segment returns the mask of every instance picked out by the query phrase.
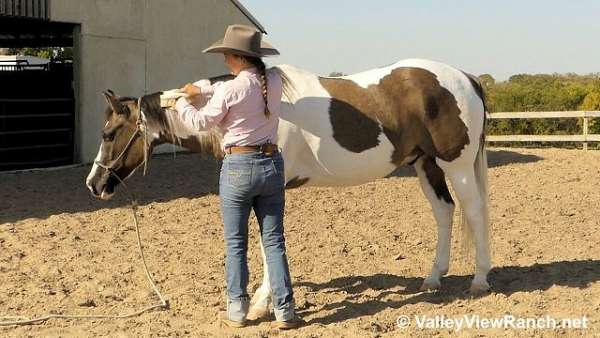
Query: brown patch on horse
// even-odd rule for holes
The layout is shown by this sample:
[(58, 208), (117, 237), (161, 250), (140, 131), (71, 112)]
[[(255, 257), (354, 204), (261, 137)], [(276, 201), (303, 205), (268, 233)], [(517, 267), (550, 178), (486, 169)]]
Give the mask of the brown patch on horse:
[(293, 189), (298, 188), (306, 184), (310, 179), (311, 178), (302, 178), (302, 179), (297, 176), (296, 176), (286, 183), (285, 188), (286, 189)]
[(178, 143), (185, 148), (195, 153), (198, 153), (206, 155), (211, 155), (218, 159), (223, 159), (225, 155), (222, 149), (221, 144), (221, 137), (214, 133), (210, 132), (205, 136), (195, 137), (191, 137), (184, 139), (179, 139)]
[[(333, 128), (333, 136), (342, 147), (352, 152), (359, 153), (378, 146), (380, 142), (378, 138), (382, 131), (378, 123), (374, 120), (366, 116), (356, 107), (342, 100), (336, 98), (332, 98), (330, 106), (330, 118)], [(372, 107), (361, 107), (366, 110)], [(347, 126), (353, 126), (349, 129)], [(365, 101), (367, 104), (369, 101)]]
[(454, 202), (449, 191), (445, 178), (445, 175), (443, 171), (437, 164), (434, 158), (430, 157), (424, 157), (421, 162), (422, 168), (426, 176), (427, 180), (433, 189), (438, 199), (443, 200), (449, 204), (454, 204)]
[(321, 78), (319, 83), (331, 94), (330, 116), (335, 140), (348, 151), (361, 152), (378, 145), (379, 130), (383, 132), (395, 148), (391, 161), (397, 165), (402, 165), (408, 156), (417, 156), (423, 153), (431, 157), (437, 157), (450, 162), (458, 157), (465, 145), (469, 144), (467, 129), (460, 117), (460, 110), (453, 94), (441, 86), (435, 74), (421, 68), (403, 67), (394, 70), (377, 84), (364, 88), (350, 80), (343, 79)]

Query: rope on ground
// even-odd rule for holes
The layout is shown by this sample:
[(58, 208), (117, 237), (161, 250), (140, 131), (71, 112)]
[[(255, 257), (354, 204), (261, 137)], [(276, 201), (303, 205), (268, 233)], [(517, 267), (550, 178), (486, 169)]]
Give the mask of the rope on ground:
[(87, 320), (110, 319), (125, 319), (135, 317), (149, 311), (157, 309), (164, 310), (169, 309), (169, 302), (163, 296), (153, 279), (147, 265), (142, 244), (138, 222), (137, 213), (137, 203), (131, 192), (119, 176), (110, 169), (106, 169), (118, 179), (130, 196), (132, 203), (131, 207), (136, 233), (138, 246), (143, 266), (147, 279), (153, 290), (160, 300), (160, 304), (151, 305), (137, 311), (131, 313), (118, 315), (72, 315), (52, 314), (32, 319), (18, 316), (0, 316), (1, 320), (9, 319), (6, 321), (0, 321), (0, 326), (30, 325), (35, 324), (39, 324), (51, 319), (70, 319)]

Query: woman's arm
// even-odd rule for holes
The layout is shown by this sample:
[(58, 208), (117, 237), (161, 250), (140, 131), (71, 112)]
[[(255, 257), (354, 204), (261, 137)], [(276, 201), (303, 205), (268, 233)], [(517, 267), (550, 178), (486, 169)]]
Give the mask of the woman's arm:
[[(229, 110), (229, 106), (227, 102), (227, 87), (222, 85), (218, 86), (209, 86), (212, 90), (212, 95), (205, 106), (199, 109), (194, 106), (185, 98), (180, 98), (175, 105), (176, 110), (178, 111), (182, 120), (186, 126), (191, 129), (200, 131), (210, 129), (218, 124), (225, 116)], [(200, 91), (204, 88), (209, 88), (206, 86), (199, 87)], [(211, 95), (207, 92), (207, 96)]]
[(205, 79), (194, 82), (186, 84), (182, 89), (183, 93), (184, 92), (190, 97), (201, 95), (209, 99), (214, 93), (215, 89), (223, 85), (226, 82), (218, 82), (211, 84), (210, 80)]

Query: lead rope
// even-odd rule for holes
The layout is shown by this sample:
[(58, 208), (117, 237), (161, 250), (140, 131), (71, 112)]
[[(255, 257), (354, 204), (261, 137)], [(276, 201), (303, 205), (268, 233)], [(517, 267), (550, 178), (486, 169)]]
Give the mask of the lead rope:
[(148, 153), (149, 145), (147, 135), (148, 134), (147, 129), (147, 123), (142, 110), (142, 97), (138, 98), (139, 115), (138, 119), (136, 123), (137, 126), (136, 126), (138, 130), (142, 130), (142, 125), (144, 128), (143, 127), (144, 135), (144, 147), (143, 151), (144, 153), (144, 161), (143, 176), (146, 176), (147, 172), (148, 157)]
[(153, 279), (147, 265), (142, 244), (138, 222), (137, 214), (138, 204), (132, 193), (122, 179), (111, 168), (100, 163), (95, 163), (106, 170), (118, 180), (122, 184), (130, 198), (131, 202), (131, 209), (137, 238), (137, 242), (141, 258), (144, 271), (149, 282), (155, 294), (159, 297), (160, 303), (148, 306), (142, 309), (131, 313), (119, 315), (69, 315), (53, 314), (33, 319), (22, 317), (0, 316), (0, 319), (9, 319), (9, 321), (0, 321), (0, 326), (28, 325), (41, 323), (51, 319), (87, 319), (91, 320), (96, 319), (125, 319), (137, 316), (149, 311), (157, 309), (165, 310), (169, 308), (169, 302), (162, 294)]

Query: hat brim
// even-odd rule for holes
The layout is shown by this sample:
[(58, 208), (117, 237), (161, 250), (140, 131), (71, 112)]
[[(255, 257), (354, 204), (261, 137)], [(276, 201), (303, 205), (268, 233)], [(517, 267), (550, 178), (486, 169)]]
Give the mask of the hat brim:
[(243, 55), (245, 56), (258, 57), (275, 56), (280, 54), (278, 50), (264, 40), (261, 41), (261, 46), (259, 51), (244, 50), (233, 47), (228, 46), (223, 43), (223, 39), (221, 39), (203, 51), (203, 53), (229, 53)]

